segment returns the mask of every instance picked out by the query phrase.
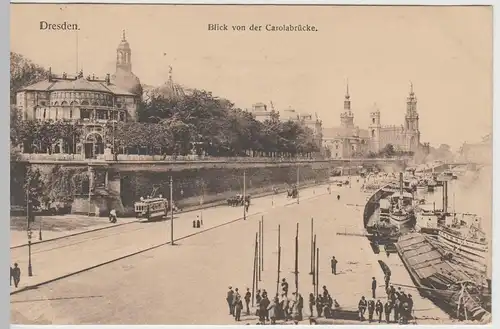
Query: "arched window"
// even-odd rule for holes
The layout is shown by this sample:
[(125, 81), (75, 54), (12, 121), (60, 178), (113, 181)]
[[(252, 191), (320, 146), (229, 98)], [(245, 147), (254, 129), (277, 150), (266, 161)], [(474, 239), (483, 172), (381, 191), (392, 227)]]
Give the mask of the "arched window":
[(81, 104), (82, 106), (89, 105), (89, 102), (87, 101), (82, 101)]
[(372, 137), (375, 137), (375, 130), (372, 130), (371, 133)]
[(61, 106), (67, 106), (68, 105), (67, 101), (63, 101), (61, 104)]
[(98, 106), (99, 105), (97, 101), (93, 101), (95, 102), (92, 102), (93, 107), (94, 106)]
[(372, 118), (372, 123), (375, 124), (375, 118)]
[(78, 105), (78, 101), (73, 101), (69, 104), (72, 106), (77, 106)]
[(44, 109), (43, 112), (43, 120), (45, 120), (46, 116), (46, 109)]
[(72, 119), (73, 115), (73, 111), (74, 110), (70, 109), (69, 116), (70, 119)]
[(56, 100), (53, 104), (54, 106), (58, 106), (59, 105), (57, 101)]

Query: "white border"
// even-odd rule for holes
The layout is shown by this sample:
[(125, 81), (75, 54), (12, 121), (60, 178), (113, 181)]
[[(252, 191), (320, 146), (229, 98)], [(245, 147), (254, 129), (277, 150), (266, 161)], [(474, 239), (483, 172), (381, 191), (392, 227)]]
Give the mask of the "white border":
[[(71, 4), (82, 3), (136, 4), (243, 4), (255, 5), (259, 4), (274, 5), (278, 4), (305, 5), (419, 5), (433, 6), (452, 5), (496, 5), (495, 1), (434, 1), (430, 0), (398, 1), (379, 0), (365, 1), (325, 1), (313, 0), (307, 1), (301, 0), (289, 1), (253, 1), (223, 0), (213, 1), (192, 0), (178, 1), (160, 0), (139, 1), (125, 0), (109, 0), (105, 1), (93, 0), (82, 1), (44, 0), (32, 1), (12, 0), (12, 3), (67, 3)], [(5, 59), (0, 66), (0, 77), (3, 87), (0, 96), (6, 110), (0, 112), (3, 117), (1, 122), (9, 122), (9, 87), (9, 72), (8, 53), (10, 49), (9, 34), (9, 1), (0, 1), (0, 34), (5, 55)], [(116, 326), (112, 325), (106, 326), (53, 326), (31, 325), (11, 325), (11, 328), (27, 329), (32, 328), (53, 328), (68, 329), (77, 327), (87, 329), (107, 328), (111, 329), (132, 327), (137, 329), (166, 328), (175, 328), (175, 325), (155, 326), (140, 325), (134, 326)], [(499, 245), (500, 227), (494, 222), (500, 209), (498, 203), (493, 202), (493, 244), (493, 278), (497, 277), (497, 268), (499, 261), (496, 251)], [(10, 297), (7, 284), (6, 270), (3, 270), (5, 286), (2, 286), (2, 295), (6, 299), (2, 302), (0, 322), (1, 327), (6, 328), (10, 322)], [(2, 220), (4, 229), (0, 231), (0, 240), (3, 245), (1, 257), (5, 260), (4, 264), (10, 263), (9, 247), (10, 245), (9, 220)], [(498, 58), (498, 47), (500, 39), (499, 22), (495, 19), (499, 13), (498, 7), (494, 6), (494, 37), (494, 64)], [(500, 127), (499, 121), (500, 117), (496, 112), (500, 93), (500, 89), (494, 86), (493, 113), (493, 132)], [(497, 200), (499, 193), (498, 189), (500, 177), (494, 169), (493, 178), (493, 200)], [(9, 218), (9, 193), (8, 189), (0, 200), (5, 205), (0, 208), (5, 210), (5, 218)], [(496, 170), (498, 153), (497, 151), (499, 142), (494, 132), (493, 137), (493, 166)], [(3, 154), (8, 154), (8, 129), (2, 129), (0, 133), (5, 136), (1, 139), (5, 142), (0, 146), (5, 149)], [(500, 292), (494, 279), (493, 288), (493, 310), (498, 306), (498, 296)], [(493, 314), (493, 324), (486, 326), (480, 328), (493, 328), (495, 324), (499, 324), (497, 316)], [(500, 71), (498, 66), (494, 65), (494, 81), (498, 79)], [(437, 326), (423, 325), (418, 328), (451, 327), (455, 325), (441, 325)], [(4, 156), (6, 173), (9, 169), (9, 159)], [(394, 328), (394, 325), (380, 325), (376, 328)], [(472, 325), (459, 325), (458, 328), (476, 328)], [(200, 327), (187, 325), (181, 327), (194, 329)], [(338, 327), (356, 327), (353, 325), (334, 325)], [(209, 328), (216, 328), (220, 326), (203, 326)], [(224, 326), (237, 328), (240, 326)]]

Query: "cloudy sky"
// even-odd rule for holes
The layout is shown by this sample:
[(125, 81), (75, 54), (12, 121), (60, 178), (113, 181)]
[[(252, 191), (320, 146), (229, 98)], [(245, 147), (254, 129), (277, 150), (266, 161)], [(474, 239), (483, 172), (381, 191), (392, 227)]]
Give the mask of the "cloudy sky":
[[(205, 89), (234, 101), (238, 107), (246, 108), (257, 102), (274, 103), (276, 109), (283, 110), (290, 106), (300, 111), (318, 114), (326, 127), (339, 125), (346, 85), (348, 79), (356, 125), (365, 128), (369, 123), (369, 113), (375, 104), (381, 110), (382, 124), (399, 126), (403, 121), (410, 80), (418, 98), (422, 140), (432, 144), (447, 143), (457, 148), (464, 141), (477, 141), (492, 130), (492, 8), (482, 7), (298, 6), (249, 6), (67, 5), (13, 4), (11, 8), (11, 49), (56, 72), (74, 73), (77, 69), (77, 33), (73, 31), (40, 31), (40, 21), (77, 23), (80, 27), (78, 34), (78, 65), (85, 73), (100, 76), (114, 72), (116, 49), (124, 28), (132, 50), (133, 71), (143, 83), (155, 85), (163, 83), (168, 78), (168, 66), (172, 65), (174, 80), (188, 87)], [(231, 25), (308, 24), (316, 26), (318, 32), (232, 32)], [(220, 32), (208, 31), (208, 24), (228, 24), (230, 31)]]

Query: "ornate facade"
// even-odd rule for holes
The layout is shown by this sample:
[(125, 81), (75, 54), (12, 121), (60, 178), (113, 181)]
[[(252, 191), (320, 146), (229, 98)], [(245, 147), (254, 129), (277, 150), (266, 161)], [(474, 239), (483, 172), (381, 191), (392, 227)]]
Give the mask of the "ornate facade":
[[(75, 140), (73, 145), (66, 145), (61, 141), (53, 146), (52, 152), (84, 154), (86, 158), (91, 158), (106, 151), (106, 124), (121, 121), (136, 121), (137, 105), (141, 95), (140, 82), (131, 71), (131, 51), (124, 33), (122, 41), (118, 47), (117, 52), (116, 72), (112, 77), (108, 73), (104, 79), (95, 76), (95, 75), (84, 77), (83, 70), (73, 77), (65, 73), (58, 76), (49, 71), (49, 77), (45, 80), (26, 87), (17, 92), (16, 99), (16, 105), (21, 113), (24, 120), (51, 120), (56, 121), (61, 120), (72, 121), (81, 126), (83, 131), (80, 140)], [(43, 153), (47, 150), (37, 150)]]
[(421, 147), (420, 141), (419, 120), (419, 116), (417, 110), (417, 101), (413, 89), (412, 84), (407, 100), (407, 104), (404, 125), (396, 126), (385, 126), (381, 125), (381, 112), (375, 104), (370, 114), (370, 124), (368, 130), (362, 129), (354, 125), (354, 116), (351, 105), (348, 85), (344, 102), (344, 109), (340, 116), (341, 126), (330, 128), (324, 128), (323, 139), (323, 144), (324, 148), (328, 149), (332, 158), (349, 158), (370, 152), (378, 152), (384, 148), (387, 144), (392, 144), (396, 150), (417, 152)]

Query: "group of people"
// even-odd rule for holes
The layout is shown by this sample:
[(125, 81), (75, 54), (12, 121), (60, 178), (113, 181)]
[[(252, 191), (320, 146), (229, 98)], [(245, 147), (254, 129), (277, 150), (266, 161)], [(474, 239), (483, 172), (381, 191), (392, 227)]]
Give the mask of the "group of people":
[(393, 285), (390, 285), (390, 273), (386, 273), (384, 278), (387, 297), (387, 301), (383, 304), (379, 298), (375, 303), (376, 295), (376, 291), (377, 283), (374, 277), (372, 279), (372, 299), (367, 301), (363, 295), (358, 304), (358, 308), (360, 321), (364, 321), (366, 311), (368, 311), (368, 322), (374, 322), (374, 314), (377, 318), (380, 324), (382, 321), (383, 315), (385, 315), (385, 323), (391, 323), (391, 314), (393, 314), (393, 321), (402, 324), (408, 324), (408, 321), (412, 318), (413, 306), (412, 294), (406, 294), (400, 287), (396, 290)]
[(322, 294), (319, 294), (315, 297), (313, 293), (309, 293), (309, 306), (310, 316), (313, 317), (314, 315), (314, 308), (316, 308), (316, 313), (317, 317), (325, 316), (325, 318), (332, 318), (334, 310), (341, 307), (335, 298), (334, 300), (328, 291), (326, 286), (322, 286), (323, 290)]
[[(287, 279), (282, 279), (281, 286), (281, 294), (278, 293), (271, 301), (265, 289), (257, 290), (255, 295), (256, 309), (255, 314), (259, 320), (258, 324), (265, 324), (268, 322), (275, 325), (277, 320), (281, 320), (288, 321), (292, 320), (297, 323), (303, 319), (303, 298), (300, 293), (293, 292), (289, 298), (289, 291)], [(245, 294), (242, 298), (239, 292), (238, 288), (233, 289), (230, 285), (226, 298), (229, 309), (229, 314), (235, 318), (235, 321), (241, 321), (241, 313), (246, 310), (246, 315), (251, 315), (250, 306), (252, 295), (248, 287)]]

